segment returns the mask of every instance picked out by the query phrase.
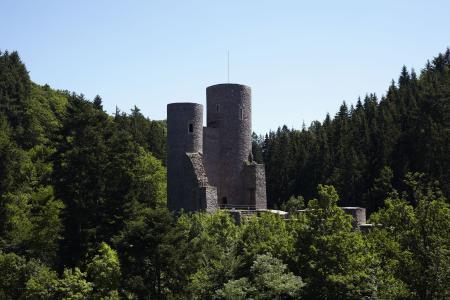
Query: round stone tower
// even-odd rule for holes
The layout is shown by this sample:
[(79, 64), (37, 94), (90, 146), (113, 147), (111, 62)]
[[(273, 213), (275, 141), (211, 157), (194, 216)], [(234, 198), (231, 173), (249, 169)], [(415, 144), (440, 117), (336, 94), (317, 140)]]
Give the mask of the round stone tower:
[(192, 184), (188, 177), (191, 172), (188, 162), (186, 153), (203, 153), (203, 105), (194, 103), (172, 103), (167, 105), (167, 146), (168, 151), (167, 164), (167, 179), (168, 201), (168, 208), (171, 210), (178, 210), (182, 208), (186, 210), (193, 209), (195, 204), (190, 202), (191, 198), (186, 196), (192, 194)]
[(208, 87), (206, 91), (207, 97), (207, 124), (206, 133), (208, 136), (205, 146), (205, 165), (210, 184), (217, 187), (218, 199), (220, 205), (244, 205), (243, 192), (243, 170), (251, 152), (251, 136), (252, 132), (251, 125), (251, 88), (247, 86), (238, 84), (219, 84)]

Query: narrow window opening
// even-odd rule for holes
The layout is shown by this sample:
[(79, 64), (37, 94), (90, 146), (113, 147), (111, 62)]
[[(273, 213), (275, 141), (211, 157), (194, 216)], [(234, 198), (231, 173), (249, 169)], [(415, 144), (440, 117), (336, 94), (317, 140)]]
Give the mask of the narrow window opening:
[(240, 108), (240, 120), (243, 120), (244, 118), (244, 112), (242, 108)]
[(218, 113), (220, 109), (220, 105), (218, 104), (216, 104), (216, 112)]
[(189, 123), (189, 133), (193, 133), (193, 124), (191, 123)]

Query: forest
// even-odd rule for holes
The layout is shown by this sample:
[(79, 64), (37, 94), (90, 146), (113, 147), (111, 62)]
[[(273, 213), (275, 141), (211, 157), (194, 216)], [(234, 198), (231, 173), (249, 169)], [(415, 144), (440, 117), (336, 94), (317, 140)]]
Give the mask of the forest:
[[(427, 62), (419, 74), (404, 67), (382, 97), (369, 94), (352, 105), (342, 104), (335, 115), (299, 129), (281, 127), (264, 135), (253, 135), (253, 158), (266, 166), (268, 203), (270, 207), (290, 211), (290, 220), (268, 213), (246, 218), (237, 226), (227, 212), (174, 214), (166, 209), (166, 125), (164, 120), (149, 120), (136, 106), (128, 113), (118, 110), (112, 116), (105, 112), (100, 95), (90, 100), (81, 94), (34, 83), (17, 52), (0, 51), (0, 299), (450, 299), (450, 49)], [(342, 211), (341, 206), (361, 206), (367, 208), (373, 228), (366, 233), (353, 229), (351, 217)], [(296, 210), (307, 208), (302, 214)]]

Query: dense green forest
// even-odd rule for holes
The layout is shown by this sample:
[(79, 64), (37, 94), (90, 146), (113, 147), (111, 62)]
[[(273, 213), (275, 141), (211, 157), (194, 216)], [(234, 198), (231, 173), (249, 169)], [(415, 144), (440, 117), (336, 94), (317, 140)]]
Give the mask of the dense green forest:
[(432, 62), (428, 62), (419, 77), (414, 70), (408, 72), (407, 68), (403, 67), (397, 84), (393, 81), (385, 96), (379, 99), (373, 94), (367, 95), (363, 100), (358, 99), (355, 106), (343, 103), (333, 119), (328, 114), (323, 122), (314, 121), (310, 127), (299, 130), (289, 129), (285, 126), (262, 137), (254, 136), (254, 156), (266, 165), (269, 206), (279, 206), (292, 195), (301, 195), (308, 199), (314, 196), (318, 183), (332, 184), (342, 197), (341, 205), (366, 207), (372, 212), (383, 206), (383, 201), (391, 189), (405, 189), (404, 178), (408, 172), (424, 172), (430, 179), (439, 181), (441, 189), (448, 198), (450, 194), (450, 93), (449, 50), (444, 54), (440, 54)]
[[(165, 122), (147, 119), (136, 106), (129, 114), (118, 111), (112, 116), (104, 112), (100, 96), (88, 101), (83, 95), (35, 84), (30, 79), (26, 68), (16, 52), (0, 52), (0, 299), (450, 299), (450, 103), (450, 49), (429, 62), (419, 76), (404, 68), (397, 83), (393, 82), (384, 98), (369, 95), (350, 108), (344, 103), (336, 115), (298, 130), (283, 127), (262, 137), (254, 136), (254, 158), (266, 164), (269, 205), (292, 211), (289, 221), (270, 213), (245, 218), (241, 225), (236, 225), (226, 212), (183, 214), (175, 216), (166, 209)], [(370, 211), (373, 229), (366, 233), (353, 229), (351, 218), (338, 207), (344, 205), (366, 206)], [(309, 207), (303, 214), (296, 214), (295, 209)]]

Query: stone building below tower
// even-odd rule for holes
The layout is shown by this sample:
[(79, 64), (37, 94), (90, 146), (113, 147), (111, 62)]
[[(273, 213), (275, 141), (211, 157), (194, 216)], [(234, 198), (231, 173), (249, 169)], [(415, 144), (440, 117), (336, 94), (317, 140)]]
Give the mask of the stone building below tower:
[(206, 211), (211, 212), (219, 208), (232, 209), (267, 209), (265, 171), (263, 165), (255, 163), (252, 158), (251, 123), (251, 90), (248, 86), (237, 84), (219, 84), (207, 87), (206, 127), (203, 127), (203, 105), (194, 103), (172, 103), (167, 105), (167, 132), (168, 154), (167, 160), (168, 182), (168, 208), (173, 211)]

